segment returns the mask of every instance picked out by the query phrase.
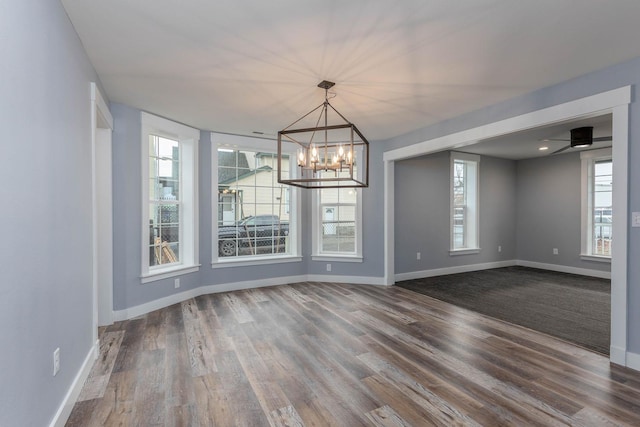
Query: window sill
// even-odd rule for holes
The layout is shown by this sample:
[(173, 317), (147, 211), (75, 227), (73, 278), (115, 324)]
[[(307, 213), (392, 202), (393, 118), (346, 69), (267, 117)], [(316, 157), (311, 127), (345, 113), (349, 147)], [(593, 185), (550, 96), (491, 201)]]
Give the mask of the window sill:
[(604, 256), (585, 254), (580, 254), (580, 258), (585, 261), (592, 261), (606, 263), (611, 263), (611, 257), (609, 256)]
[(213, 261), (212, 264), (213, 269), (219, 268), (251, 266), (266, 265), (283, 263), (302, 262), (302, 256), (296, 256), (292, 255), (290, 256), (284, 256), (262, 257), (258, 258), (252, 257), (244, 257), (241, 259), (228, 259)]
[(181, 265), (155, 270), (145, 275), (141, 276), (141, 283), (147, 283), (156, 281), (168, 278), (191, 273), (199, 271), (200, 264), (188, 266)]
[(358, 255), (312, 255), (312, 261), (335, 262), (360, 263), (364, 262), (363, 261), (363, 257)]
[(449, 255), (451, 256), (466, 255), (476, 254), (480, 253), (481, 249), (479, 248), (475, 248), (471, 249), (452, 249), (449, 251)]

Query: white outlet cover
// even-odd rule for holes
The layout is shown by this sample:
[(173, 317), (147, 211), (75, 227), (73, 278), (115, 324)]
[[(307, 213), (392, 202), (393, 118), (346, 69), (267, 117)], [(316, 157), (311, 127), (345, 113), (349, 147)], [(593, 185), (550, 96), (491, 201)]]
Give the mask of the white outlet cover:
[(632, 212), (632, 227), (640, 227), (640, 212)]

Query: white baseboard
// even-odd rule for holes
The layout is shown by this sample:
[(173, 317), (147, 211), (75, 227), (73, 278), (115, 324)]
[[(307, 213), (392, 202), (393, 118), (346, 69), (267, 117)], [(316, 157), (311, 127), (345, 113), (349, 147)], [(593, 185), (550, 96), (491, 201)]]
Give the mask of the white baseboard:
[(301, 275), (297, 276), (291, 276), (230, 283), (215, 285), (207, 285), (171, 295), (147, 303), (121, 310), (114, 311), (113, 315), (114, 321), (128, 320), (171, 305), (182, 302), (189, 299), (208, 294), (280, 285), (310, 281), (325, 281), (341, 283), (369, 284), (374, 285), (384, 285), (384, 279), (381, 277), (310, 275)]
[(215, 285), (209, 285), (201, 286), (197, 288), (174, 294), (146, 303), (126, 309), (114, 311), (114, 320), (118, 321), (131, 319), (168, 306), (185, 301), (192, 298), (207, 294), (271, 286), (300, 282), (308, 280), (305, 274), (300, 276), (292, 276), (230, 283)]
[(395, 281), (411, 280), (415, 279), (431, 277), (475, 271), (513, 266), (517, 265), (517, 260), (506, 260), (508, 261), (503, 261), (466, 265), (426, 270), (404, 273), (395, 274)]
[(94, 363), (99, 354), (99, 347), (97, 341), (90, 349), (86, 357), (75, 378), (50, 424), (50, 427), (63, 427), (66, 423), (77, 400), (84, 384), (90, 373)]
[(588, 269), (566, 266), (560, 265), (543, 263), (528, 261), (521, 260), (517, 260), (517, 265), (526, 267), (535, 268), (554, 271), (573, 274), (588, 276), (606, 279), (611, 279), (611, 272), (603, 271)]
[(457, 266), (403, 273), (395, 274), (395, 281), (411, 280), (444, 275), (462, 273), (497, 268), (513, 266), (520, 266), (560, 272), (587, 276), (608, 279), (612, 278), (610, 272), (588, 269), (559, 265), (520, 260), (509, 260), (505, 261), (494, 262)]
[(614, 346), (610, 346), (610, 361), (613, 363), (623, 366), (625, 366), (627, 362), (627, 354), (625, 349), (620, 347)]
[(640, 371), (640, 354), (636, 353), (628, 352), (626, 354), (626, 365), (627, 367), (635, 370)]

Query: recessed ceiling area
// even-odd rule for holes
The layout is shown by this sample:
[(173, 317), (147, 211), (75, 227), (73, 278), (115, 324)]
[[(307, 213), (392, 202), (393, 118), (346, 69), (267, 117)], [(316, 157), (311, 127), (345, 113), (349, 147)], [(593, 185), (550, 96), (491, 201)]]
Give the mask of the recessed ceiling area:
[[(459, 151), (507, 159), (516, 160), (551, 156), (553, 152), (569, 145), (571, 129), (588, 126), (593, 126), (593, 138), (612, 136), (612, 114), (607, 114), (601, 116), (561, 122), (546, 126), (487, 139), (471, 145), (460, 148)], [(571, 148), (554, 155), (561, 155), (580, 151), (611, 147), (612, 141), (594, 141), (591, 146), (582, 148)], [(538, 149), (544, 146), (548, 147), (547, 151)], [(564, 141), (554, 141), (560, 139)]]
[(390, 138), (624, 61), (640, 56), (639, 2), (635, 0), (579, 0), (514, 1), (510, 0), (408, 0), (400, 2), (385, 0), (356, 0), (345, 2), (322, 0), (243, 0), (141, 1), (119, 0), (101, 1), (61, 0), (97, 72), (109, 100), (160, 115), (201, 129), (248, 135), (258, 132), (272, 135), (323, 101), (324, 91), (315, 86), (324, 79), (336, 82), (332, 104), (354, 122), (371, 141)]

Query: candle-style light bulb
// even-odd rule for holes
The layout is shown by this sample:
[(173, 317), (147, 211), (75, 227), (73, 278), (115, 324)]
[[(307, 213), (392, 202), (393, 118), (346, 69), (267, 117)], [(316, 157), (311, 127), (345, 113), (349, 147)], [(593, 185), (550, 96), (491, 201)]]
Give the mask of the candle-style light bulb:
[(341, 159), (345, 158), (344, 157), (344, 150), (342, 146), (343, 145), (339, 145), (338, 152), (338, 157)]

